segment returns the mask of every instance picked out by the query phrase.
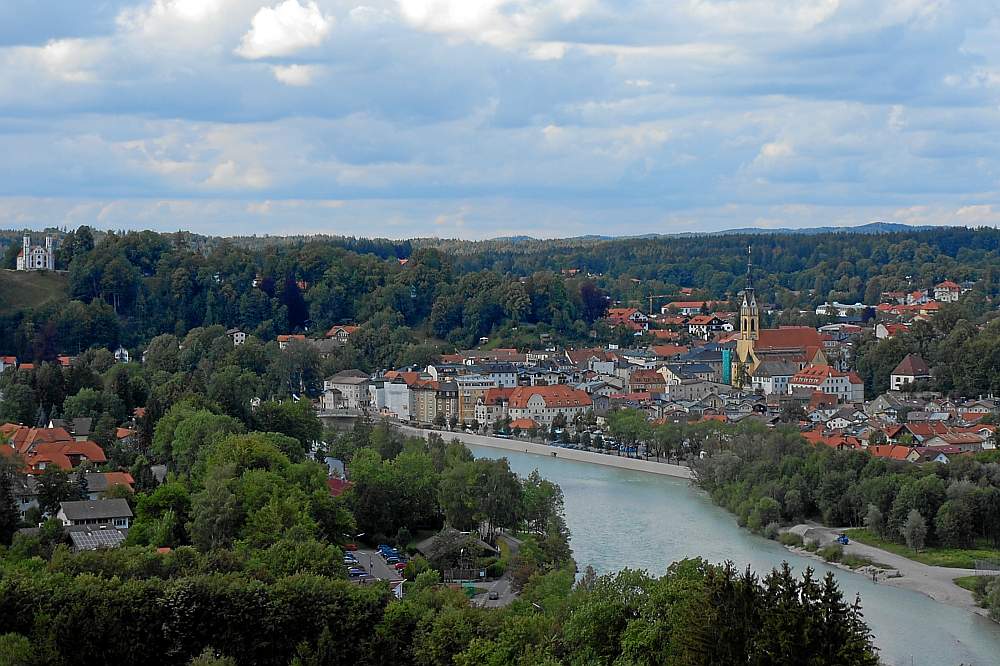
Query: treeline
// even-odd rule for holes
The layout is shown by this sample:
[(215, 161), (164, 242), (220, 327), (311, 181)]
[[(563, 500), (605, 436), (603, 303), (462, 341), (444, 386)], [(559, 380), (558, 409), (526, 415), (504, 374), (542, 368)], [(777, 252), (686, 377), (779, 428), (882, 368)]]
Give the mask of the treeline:
[[(702, 430), (697, 445), (708, 454), (692, 463), (698, 485), (710, 494), (714, 501), (735, 514), (740, 524), (759, 532), (771, 524), (793, 524), (811, 519), (833, 527), (867, 527), (881, 538), (913, 546), (936, 545), (954, 548), (968, 548), (978, 544), (994, 548), (1000, 547), (1000, 462), (994, 452), (958, 457), (947, 465), (918, 465), (874, 457), (864, 451), (839, 451), (828, 447), (807, 445), (794, 428), (767, 429), (757, 426), (718, 426), (712, 431)], [(922, 533), (919, 545), (911, 543), (911, 529)]]
[[(0, 316), (0, 353), (44, 361), (59, 353), (77, 354), (93, 345), (136, 347), (165, 332), (183, 337), (189, 329), (214, 325), (238, 327), (266, 341), (280, 334), (300, 331), (321, 332), (333, 324), (361, 322), (353, 351), (360, 363), (374, 367), (401, 364), (412, 347), (426, 344), (431, 350), (475, 344), (483, 335), (513, 346), (539, 345), (542, 333), (561, 341), (584, 342), (610, 299), (648, 308), (648, 295), (678, 294), (681, 286), (693, 287), (704, 298), (727, 298), (744, 286), (746, 242), (754, 243), (755, 284), (763, 297), (786, 308), (811, 306), (828, 299), (876, 302), (883, 290), (930, 286), (943, 279), (974, 280), (982, 298), (998, 295), (1000, 231), (956, 229), (877, 235), (838, 234), (545, 241), (397, 241), (320, 237), (296, 238), (206, 238), (187, 233), (161, 234), (151, 232), (99, 233), (83, 227), (65, 235), (57, 255), (57, 267), (68, 270), (70, 302)], [(17, 246), (12, 245), (5, 262), (12, 267)]]
[(650, 294), (672, 293), (679, 286), (695, 287), (708, 297), (717, 298), (736, 291), (745, 284), (747, 244), (753, 244), (754, 281), (760, 295), (788, 307), (794, 304), (814, 306), (826, 300), (877, 303), (882, 291), (930, 287), (943, 280), (982, 280), (985, 294), (996, 295), (1000, 286), (1000, 231), (995, 229), (939, 228), (931, 230), (882, 234), (827, 233), (823, 234), (724, 235), (620, 239), (496, 240), (475, 242), (416, 240), (416, 246), (443, 248), (456, 257), (456, 269), (465, 271), (490, 270), (526, 275), (538, 270), (576, 269), (607, 276), (602, 284), (617, 299), (633, 299), (637, 304)]
[(878, 664), (877, 654), (857, 605), (846, 604), (831, 574), (817, 581), (808, 570), (797, 580), (786, 567), (759, 580), (753, 574), (690, 559), (673, 565), (661, 579), (630, 571), (598, 577), (591, 573), (574, 586), (572, 572), (556, 572), (534, 579), (521, 598), (504, 610), (471, 608), (461, 592), (436, 585), (432, 571), (419, 577), (402, 601), (393, 601), (386, 585), (359, 586), (315, 574), (299, 573), (268, 582), (251, 579), (218, 561), (207, 564), (191, 553), (178, 552), (166, 557), (177, 561), (170, 577), (144, 572), (128, 578), (110, 575), (97, 563), (120, 553), (79, 554), (55, 563), (47, 577), (21, 570), (7, 573), (0, 582), (0, 657), (11, 664), (207, 664), (318, 665), (338, 664), (501, 665), (574, 664), (734, 664), (741, 663)]
[(303, 332), (319, 335), (335, 324), (358, 322), (363, 325), (342, 355), (362, 366), (376, 368), (406, 364), (413, 356), (455, 346), (470, 346), (497, 330), (520, 344), (538, 344), (542, 333), (573, 340), (584, 339), (607, 306), (605, 295), (588, 280), (565, 278), (544, 270), (522, 277), (492, 271), (454, 272), (451, 258), (434, 248), (414, 251), (403, 266), (394, 254), (409, 251), (404, 245), (391, 250), (377, 242), (316, 240), (250, 245), (240, 239), (195, 244), (190, 234), (165, 235), (151, 232), (107, 233), (95, 244), (92, 231), (84, 227), (65, 235), (56, 265), (68, 269), (68, 302), (56, 302), (33, 310), (11, 312), (0, 315), (0, 354), (14, 354), (26, 361), (53, 360), (57, 354), (78, 354), (92, 346), (113, 347), (121, 343), (133, 349), (164, 333), (183, 337), (191, 329), (216, 325), (239, 328), (267, 342), (284, 333)]

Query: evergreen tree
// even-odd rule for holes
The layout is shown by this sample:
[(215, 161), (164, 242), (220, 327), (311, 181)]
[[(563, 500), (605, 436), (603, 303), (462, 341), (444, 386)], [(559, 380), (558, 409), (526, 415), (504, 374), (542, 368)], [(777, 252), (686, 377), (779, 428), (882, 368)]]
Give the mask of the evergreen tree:
[(20, 516), (14, 495), (15, 470), (13, 464), (0, 464), (0, 545), (10, 545), (20, 522)]

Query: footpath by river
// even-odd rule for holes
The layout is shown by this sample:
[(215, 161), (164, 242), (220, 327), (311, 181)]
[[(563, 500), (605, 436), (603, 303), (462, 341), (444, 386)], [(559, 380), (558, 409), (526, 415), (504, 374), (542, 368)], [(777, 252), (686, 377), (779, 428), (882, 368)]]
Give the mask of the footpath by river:
[[(891, 666), (995, 666), (1000, 663), (1000, 625), (969, 611), (940, 603), (921, 593), (872, 581), (860, 574), (831, 567), (823, 562), (791, 552), (775, 542), (758, 537), (739, 527), (732, 515), (717, 506), (687, 478), (623, 465), (629, 459), (590, 454), (612, 460), (613, 464), (562, 455), (567, 449), (557, 449), (555, 458), (550, 447), (537, 445), (538, 451), (522, 442), (486, 437), (488, 445), (478, 443), (474, 434), (442, 432), (464, 441), (475, 457), (507, 457), (514, 472), (524, 476), (537, 469), (542, 476), (560, 485), (564, 493), (566, 520), (571, 532), (571, 546), (580, 569), (590, 565), (600, 573), (616, 572), (624, 568), (641, 569), (660, 576), (673, 561), (698, 556), (715, 563), (730, 561), (738, 568), (749, 566), (762, 575), (786, 561), (799, 573), (809, 566), (820, 576), (833, 571), (847, 600), (860, 596), (864, 614), (883, 662)], [(428, 430), (404, 429), (408, 434), (427, 435)]]

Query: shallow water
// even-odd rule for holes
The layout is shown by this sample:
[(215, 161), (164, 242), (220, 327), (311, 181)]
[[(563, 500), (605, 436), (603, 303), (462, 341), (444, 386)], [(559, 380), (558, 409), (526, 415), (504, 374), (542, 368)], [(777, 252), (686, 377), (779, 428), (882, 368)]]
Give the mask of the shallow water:
[(865, 617), (874, 634), (883, 662), (893, 666), (1000, 665), (1000, 626), (978, 615), (936, 602), (922, 594), (874, 583), (863, 576), (826, 566), (823, 562), (791, 553), (777, 543), (753, 535), (738, 527), (732, 515), (720, 508), (687, 481), (659, 475), (470, 445), (475, 457), (507, 457), (513, 470), (523, 476), (537, 468), (542, 476), (562, 486), (573, 554), (581, 570), (590, 564), (600, 573), (627, 568), (644, 569), (659, 576), (673, 560), (699, 556), (714, 562), (732, 560), (738, 569), (748, 564), (762, 574), (786, 561), (798, 572), (810, 565), (821, 576), (833, 569), (847, 600), (860, 593)]

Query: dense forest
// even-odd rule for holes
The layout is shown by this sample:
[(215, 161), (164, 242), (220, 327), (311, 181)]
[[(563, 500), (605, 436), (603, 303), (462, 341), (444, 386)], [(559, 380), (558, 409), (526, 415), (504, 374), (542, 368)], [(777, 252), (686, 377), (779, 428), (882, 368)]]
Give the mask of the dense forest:
[[(538, 345), (542, 333), (564, 341), (584, 341), (610, 300), (648, 307), (647, 296), (680, 297), (680, 287), (693, 287), (698, 297), (731, 298), (745, 283), (746, 244), (752, 242), (757, 292), (781, 307), (809, 307), (828, 299), (874, 303), (885, 289), (926, 288), (944, 279), (976, 281), (981, 298), (995, 297), (1000, 286), (1000, 232), (992, 229), (938, 229), (911, 233), (668, 237), (646, 239), (470, 242), (429, 240), (397, 241), (318, 237), (282, 238), (205, 238), (186, 233), (100, 232), (83, 227), (61, 235), (55, 266), (67, 272), (68, 286), (64, 302), (0, 313), (0, 352), (42, 360), (56, 353), (78, 353), (91, 345), (140, 347), (157, 335), (169, 333), (182, 337), (192, 328), (214, 325), (237, 326), (267, 342), (278, 334), (309, 330), (312, 334), (338, 323), (361, 323), (364, 327), (353, 346), (360, 361), (374, 367), (397, 364), (408, 356), (447, 346), (469, 346), (485, 335), (505, 344)], [(6, 232), (5, 266), (12, 268), (19, 246), (16, 233)]]

